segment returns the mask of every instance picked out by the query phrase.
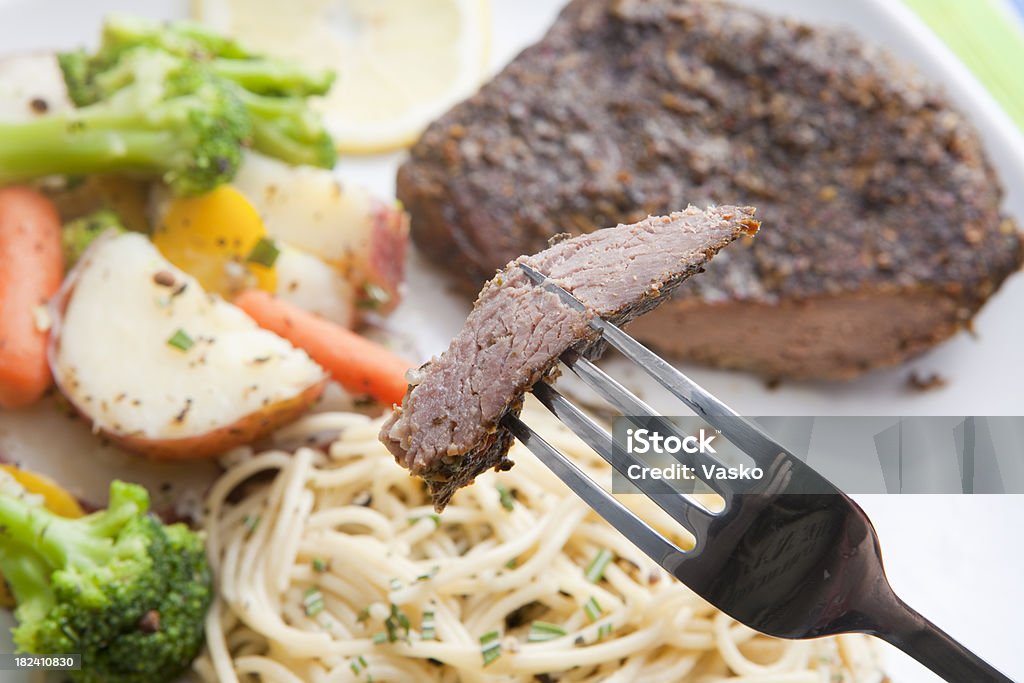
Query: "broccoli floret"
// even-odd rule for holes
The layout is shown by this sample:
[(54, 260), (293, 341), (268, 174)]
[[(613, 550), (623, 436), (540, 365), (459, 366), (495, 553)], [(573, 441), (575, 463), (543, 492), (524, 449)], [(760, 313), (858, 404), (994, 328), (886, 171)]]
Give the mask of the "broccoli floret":
[(156, 50), (190, 62), (231, 84), (250, 117), (253, 128), (252, 145), (254, 149), (292, 164), (302, 164), (330, 168), (336, 163), (335, 144), (316, 113), (309, 107), (305, 97), (325, 94), (333, 83), (334, 75), (331, 71), (314, 72), (285, 60), (274, 59), (251, 52), (232, 39), (221, 36), (201, 25), (189, 22), (158, 23), (116, 15), (106, 19), (101, 47), (92, 55), (79, 51), (59, 55), (60, 63), (71, 100), (78, 106), (88, 106), (106, 98), (111, 90), (120, 87), (119, 66), (127, 53), (140, 48)]
[(79, 519), (60, 518), (41, 505), (8, 493), (0, 493), (0, 568), (17, 601), (14, 641), (20, 651), (38, 654), (82, 654), (82, 670), (68, 673), (80, 683), (159, 683), (176, 678), (199, 652), (204, 638), (204, 618), (212, 598), (212, 581), (202, 537), (181, 524), (166, 526), (147, 514), (149, 498), (141, 486), (116, 481), (111, 484), (109, 508)]
[(237, 83), (252, 93), (285, 97), (302, 97), (327, 94), (336, 77), (332, 70), (311, 70), (287, 60), (273, 58), (251, 51), (235, 40), (221, 35), (198, 23), (183, 21), (160, 24), (122, 15), (112, 15), (105, 22), (102, 44), (98, 54), (112, 56), (121, 50), (141, 45), (156, 47), (177, 56), (207, 63), (214, 72)]
[(70, 266), (76, 263), (87, 248), (102, 234), (111, 230), (118, 234), (127, 231), (117, 213), (109, 209), (101, 209), (92, 213), (68, 222), (62, 228), (61, 238), (65, 264)]
[(336, 160), (335, 144), (316, 113), (308, 107), (307, 96), (325, 94), (334, 80), (333, 71), (314, 72), (284, 61), (260, 56), (196, 23), (180, 22), (163, 25), (115, 16), (106, 22), (101, 46), (94, 54), (81, 50), (58, 55), (69, 95), (79, 109), (19, 123), (0, 123), (0, 184), (46, 175), (79, 175), (97, 172), (128, 171), (159, 175), (178, 194), (200, 194), (232, 179), (240, 163), (246, 146), (293, 164), (333, 167)]
[[(76, 106), (81, 107), (98, 102), (101, 98), (100, 90), (94, 82), (95, 75), (101, 71), (84, 50), (77, 50), (57, 54), (58, 65), (61, 70), (69, 98)], [(104, 70), (111, 65), (104, 65)]]
[(252, 93), (282, 97), (303, 98), (312, 95), (323, 95), (330, 89), (335, 77), (332, 70), (310, 70), (287, 60), (276, 59), (250, 51), (233, 39), (221, 35), (200, 24), (186, 21), (159, 23), (122, 15), (112, 15), (105, 20), (101, 45), (94, 55), (79, 51), (59, 55), (60, 63), (72, 101), (79, 106), (91, 104), (102, 98), (104, 92), (93, 83), (96, 77), (117, 64), (125, 52), (141, 47), (148, 47), (197, 63), (202, 63), (217, 75), (234, 82)]
[(233, 178), (242, 159), (242, 147), (251, 137), (252, 123), (234, 88), (198, 65), (157, 50), (138, 48), (124, 54), (117, 65), (90, 80), (92, 86), (104, 89), (104, 99), (88, 106), (19, 123), (0, 124), (0, 183), (47, 175), (124, 171), (135, 171), (159, 174), (178, 194), (193, 194), (207, 191)]

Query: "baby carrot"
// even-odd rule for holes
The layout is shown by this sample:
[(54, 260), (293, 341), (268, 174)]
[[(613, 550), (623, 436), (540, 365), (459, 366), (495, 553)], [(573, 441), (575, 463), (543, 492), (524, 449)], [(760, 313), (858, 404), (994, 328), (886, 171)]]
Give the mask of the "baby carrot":
[(264, 291), (252, 289), (244, 292), (234, 299), (235, 303), (262, 327), (277, 334), (308, 353), (310, 357), (328, 371), (334, 379), (350, 392), (370, 395), (386, 404), (401, 403), (407, 387), (405, 373), (412, 365), (386, 348), (349, 330), (272, 296)]
[(38, 329), (36, 311), (59, 289), (63, 275), (63, 263), (61, 247), (61, 225), (56, 208), (49, 199), (27, 187), (0, 187), (0, 408), (26, 407), (39, 398), (50, 384), (51, 375), (47, 360), (47, 332)]

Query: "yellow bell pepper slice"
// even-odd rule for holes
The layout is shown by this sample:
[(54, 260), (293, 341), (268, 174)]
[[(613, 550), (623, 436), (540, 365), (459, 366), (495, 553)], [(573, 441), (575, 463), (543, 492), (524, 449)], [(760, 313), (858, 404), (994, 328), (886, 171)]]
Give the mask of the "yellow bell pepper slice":
[(75, 497), (50, 478), (40, 474), (11, 465), (0, 465), (0, 469), (2, 469), (14, 478), (27, 492), (43, 496), (45, 507), (53, 513), (70, 518), (82, 517), (85, 513)]
[(230, 298), (244, 289), (256, 287), (271, 292), (276, 291), (277, 277), (274, 265), (278, 249), (269, 238), (259, 213), (242, 193), (230, 186), (224, 185), (204, 195), (174, 199), (152, 235), (153, 242), (165, 257), (175, 265), (196, 278), (205, 290)]

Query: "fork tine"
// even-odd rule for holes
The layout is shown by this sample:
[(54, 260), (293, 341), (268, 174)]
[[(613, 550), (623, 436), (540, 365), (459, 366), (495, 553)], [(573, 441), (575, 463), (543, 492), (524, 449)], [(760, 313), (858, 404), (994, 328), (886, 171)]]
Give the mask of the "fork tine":
[[(681, 438), (686, 436), (670, 421), (659, 415), (655, 411), (616, 380), (594, 364), (573, 351), (567, 351), (561, 355), (562, 361), (585, 383), (593, 389), (603, 398), (620, 410), (626, 416), (643, 417), (645, 425), (653, 425), (660, 433), (673, 434)], [(716, 466), (722, 465), (721, 461), (705, 453), (684, 454), (680, 453), (675, 456), (676, 460), (697, 466), (704, 464)], [(713, 481), (707, 483), (724, 497), (728, 499), (730, 492), (718, 482)]]
[(666, 568), (676, 566), (682, 551), (658, 532), (649, 526), (593, 481), (563, 454), (552, 446), (517, 417), (508, 413), (502, 420), (502, 424), (572, 490), (597, 513), (623, 534), (654, 561)]
[(637, 415), (652, 416), (657, 413), (645, 402), (628, 390), (620, 383), (601, 369), (575, 351), (570, 350), (563, 353), (559, 359), (568, 367), (585, 383), (603, 398), (617, 408), (623, 415), (632, 416)]
[[(613, 324), (595, 315), (590, 322), (591, 326), (602, 333), (602, 337), (695, 412), (721, 431), (724, 437), (745, 452), (759, 464), (766, 467), (781, 452), (789, 453), (786, 449), (772, 439), (753, 423), (743, 418), (696, 383)], [(592, 313), (582, 302), (544, 274), (523, 262), (517, 266), (534, 283), (558, 295), (563, 303), (577, 310)]]
[(614, 324), (601, 320), (599, 326), (606, 341), (643, 369), (649, 375), (699, 415), (721, 431), (722, 436), (734, 444), (763, 466), (772, 462), (780, 452), (788, 453), (787, 449), (772, 439), (751, 421), (742, 417), (680, 371), (641, 344)]
[(614, 324), (602, 320), (600, 326), (605, 340), (635, 363), (699, 415), (710, 418), (722, 416), (739, 417), (737, 413), (676, 369), (676, 368), (641, 344)]
[[(644, 465), (625, 451), (614, 457), (613, 440), (609, 434), (551, 386), (542, 382), (534, 386), (534, 394), (547, 409), (622, 475), (628, 479), (628, 469), (631, 464)], [(647, 495), (677, 522), (693, 532), (699, 546), (703, 541), (714, 515), (663, 480), (645, 479), (637, 482), (630, 479), (631, 483), (643, 493)]]

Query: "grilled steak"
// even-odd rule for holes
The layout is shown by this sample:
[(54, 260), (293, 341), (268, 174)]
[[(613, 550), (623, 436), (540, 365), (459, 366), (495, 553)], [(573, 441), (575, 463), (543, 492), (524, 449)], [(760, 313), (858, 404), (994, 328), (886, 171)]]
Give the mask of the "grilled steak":
[(755, 203), (771, 230), (763, 237), (716, 259), (705, 275), (630, 331), (664, 351), (709, 364), (751, 370), (773, 378), (848, 378), (872, 367), (897, 363), (947, 338), (970, 321), (981, 305), (1023, 261), (1021, 237), (1011, 220), (1000, 214), (1001, 190), (974, 131), (937, 91), (875, 48), (844, 32), (814, 28), (724, 4), (681, 0), (575, 0), (540, 43), (526, 50), (481, 92), (434, 123), (415, 146), (398, 176), (398, 195), (412, 215), (412, 234), (421, 250), (454, 273), (470, 291), (515, 255), (536, 251), (556, 232), (580, 233), (686, 205), (742, 200)]
[(727, 206), (701, 211), (695, 208), (562, 241), (533, 256), (518, 258), (549, 276), (587, 305), (590, 315), (565, 306), (557, 295), (532, 284), (513, 262), (484, 286), (464, 326), (443, 355), (414, 372), (402, 405), (382, 427), (380, 438), (401, 464), (426, 480), (438, 511), (446, 505), (453, 493), (489, 468), (508, 469), (512, 463), (505, 458), (513, 436), (498, 423), (507, 412), (520, 412), (524, 391), (550, 374), (560, 354), (571, 347), (590, 357), (601, 351), (588, 321), (594, 314), (621, 324), (648, 311), (663, 301), (682, 281), (698, 271), (720, 249), (735, 238), (758, 230), (752, 209)]

